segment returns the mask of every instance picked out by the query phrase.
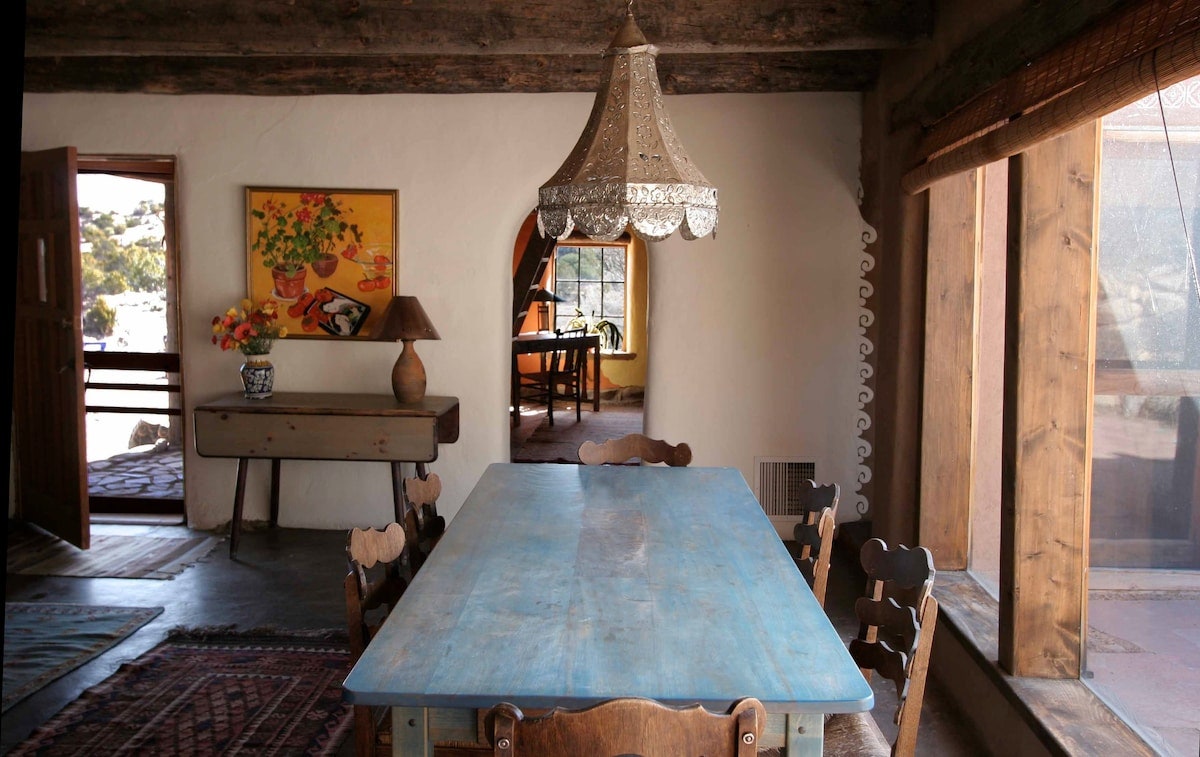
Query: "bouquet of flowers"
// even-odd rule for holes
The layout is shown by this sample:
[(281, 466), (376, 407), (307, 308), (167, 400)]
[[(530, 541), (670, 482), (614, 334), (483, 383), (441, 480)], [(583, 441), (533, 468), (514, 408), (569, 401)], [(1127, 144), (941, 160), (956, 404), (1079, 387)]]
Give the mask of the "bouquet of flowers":
[(222, 350), (238, 349), (245, 355), (263, 355), (268, 354), (275, 339), (287, 337), (287, 329), (278, 325), (277, 302), (270, 298), (257, 303), (245, 298), (241, 303), (241, 308), (231, 308), (222, 316), (213, 317), (212, 326), (212, 343), (220, 346)]

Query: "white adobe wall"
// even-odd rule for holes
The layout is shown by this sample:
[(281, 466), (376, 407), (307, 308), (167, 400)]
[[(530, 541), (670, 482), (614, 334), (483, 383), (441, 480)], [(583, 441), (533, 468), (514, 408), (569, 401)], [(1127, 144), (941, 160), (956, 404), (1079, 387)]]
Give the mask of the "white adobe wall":
[[(246, 292), (243, 189), (248, 185), (399, 189), (399, 292), (418, 295), (443, 339), (419, 344), (432, 394), (455, 395), (462, 401), (461, 434), (432, 467), (447, 483), (439, 508), (452, 517), (487, 464), (508, 459), (508, 386), (512, 244), (520, 223), (536, 202), (536, 189), (558, 168), (580, 133), (593, 99), (587, 94), (430, 96), (423, 95), (276, 97), (27, 94), (23, 101), (22, 150), (74, 145), (83, 154), (168, 154), (178, 156), (185, 409), (238, 388), (238, 357), (209, 345), (209, 321)], [(679, 96), (666, 99), (675, 126), (691, 157), (719, 188), (722, 214), (718, 238), (686, 243), (676, 238), (651, 246), (651, 352), (646, 426), (651, 434), (691, 442), (699, 465), (736, 465), (754, 485), (753, 456), (804, 454), (818, 460), (819, 477), (843, 483), (843, 517), (853, 516), (858, 477), (860, 272), (863, 228), (856, 204), (861, 110), (857, 94)], [(286, 527), (329, 528), (384, 523), (391, 515), (390, 473), (383, 463), (284, 462), (281, 521)], [(278, 391), (387, 391), (398, 345), (284, 340), (273, 349)], [(193, 527), (214, 528), (229, 519), (236, 462), (198, 457), (189, 444), (185, 461), (188, 516)], [(268, 465), (252, 465), (246, 509), (248, 519), (267, 518)]]

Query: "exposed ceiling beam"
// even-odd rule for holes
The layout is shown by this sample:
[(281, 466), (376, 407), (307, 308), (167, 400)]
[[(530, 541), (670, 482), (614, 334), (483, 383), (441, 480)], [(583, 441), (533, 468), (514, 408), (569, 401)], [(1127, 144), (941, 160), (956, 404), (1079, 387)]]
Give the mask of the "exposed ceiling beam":
[[(626, 2), (585, 0), (64, 0), (28, 0), (25, 5), (24, 92), (144, 92), (178, 94), (211, 93), (266, 95), (594, 91), (598, 84), (602, 53), (624, 17)], [(932, 0), (658, 0), (634, 3), (634, 14), (648, 39), (658, 47), (660, 79), (665, 93), (840, 91), (865, 91), (875, 84), (882, 50), (912, 47), (927, 40), (932, 30)]]
[[(890, 117), (893, 130), (914, 123), (927, 127), (939, 121), (980, 93), (1030, 64), (1037, 58), (1079, 34), (1098, 19), (1118, 9), (1137, 5), (1144, 0), (1056, 0), (1052, 2), (1028, 2), (1022, 8), (989, 27), (977, 37), (953, 52), (941, 66), (922, 80), (908, 97), (900, 101)], [(1166, 0), (1163, 5), (1193, 5), (1197, 0)]]
[[(595, 92), (600, 82), (601, 56), (549, 55), (360, 56), (124, 56), (36, 58), (25, 60), (24, 92), (131, 92), (169, 94), (231, 94), (263, 96), (420, 93), (453, 94), (488, 92)], [(872, 52), (659, 55), (659, 77), (664, 94), (799, 92), (804, 91), (865, 91), (872, 86), (878, 74), (879, 54)]]
[[(27, 0), (26, 5), (26, 57), (130, 55), (314, 55), (600, 54), (607, 45), (624, 17), (626, 3), (612, 0), (295, 0)], [(657, 0), (634, 3), (633, 12), (648, 39), (666, 53), (764, 52), (891, 49), (911, 46), (926, 40), (932, 28), (931, 0)]]

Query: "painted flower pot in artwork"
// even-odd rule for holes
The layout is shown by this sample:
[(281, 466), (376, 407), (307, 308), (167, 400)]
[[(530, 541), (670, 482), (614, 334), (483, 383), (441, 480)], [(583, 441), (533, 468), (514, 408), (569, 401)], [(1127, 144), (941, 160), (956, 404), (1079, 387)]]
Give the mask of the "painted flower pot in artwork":
[(304, 292), (307, 269), (303, 266), (298, 267), (294, 273), (289, 275), (286, 266), (274, 266), (272, 270), (276, 296), (283, 300), (295, 300)]
[(312, 265), (313, 270), (316, 275), (322, 278), (327, 278), (333, 274), (338, 264), (338, 256), (331, 253), (323, 253)]

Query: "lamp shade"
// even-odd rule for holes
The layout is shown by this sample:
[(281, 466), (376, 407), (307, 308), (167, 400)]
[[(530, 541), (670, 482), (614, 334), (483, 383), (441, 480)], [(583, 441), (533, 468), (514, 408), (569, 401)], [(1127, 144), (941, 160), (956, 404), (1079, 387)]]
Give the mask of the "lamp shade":
[(389, 303), (379, 324), (373, 331), (372, 339), (378, 341), (401, 341), (403, 345), (401, 352), (393, 368), (391, 380), (394, 394), (399, 402), (407, 404), (420, 402), (425, 397), (426, 375), (423, 364), (413, 345), (413, 341), (423, 339), (440, 340), (440, 336), (416, 297), (410, 296), (394, 296)]
[(440, 336), (416, 296), (394, 296), (389, 302), (379, 323), (372, 331), (372, 339), (376, 341), (433, 340), (440, 340)]
[(542, 235), (564, 240), (576, 229), (593, 240), (611, 242), (630, 229), (644, 240), (661, 241), (679, 229), (684, 239), (695, 239), (715, 232), (718, 215), (717, 190), (691, 161), (674, 131), (665, 107), (656, 68), (657, 47), (648, 43), (634, 20), (631, 7), (623, 24), (605, 52), (601, 86), (581, 138), (555, 175), (539, 189), (538, 226)]
[(566, 300), (549, 290), (542, 288), (540, 288), (536, 291), (533, 299), (537, 302), (565, 302)]

